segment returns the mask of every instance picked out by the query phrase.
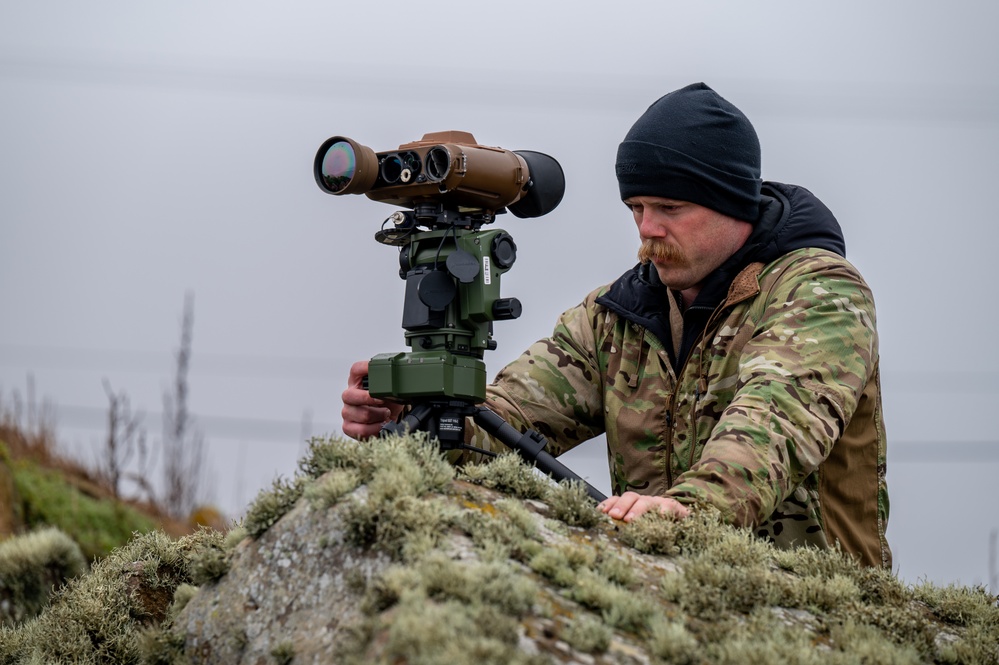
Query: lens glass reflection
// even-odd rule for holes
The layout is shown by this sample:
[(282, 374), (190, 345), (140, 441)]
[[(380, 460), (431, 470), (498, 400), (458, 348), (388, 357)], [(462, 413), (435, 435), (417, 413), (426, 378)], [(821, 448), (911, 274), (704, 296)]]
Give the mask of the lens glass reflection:
[(353, 149), (349, 143), (342, 141), (337, 141), (327, 150), (322, 163), (322, 173), (327, 189), (332, 192), (338, 192), (346, 187), (355, 174), (356, 164), (356, 157)]

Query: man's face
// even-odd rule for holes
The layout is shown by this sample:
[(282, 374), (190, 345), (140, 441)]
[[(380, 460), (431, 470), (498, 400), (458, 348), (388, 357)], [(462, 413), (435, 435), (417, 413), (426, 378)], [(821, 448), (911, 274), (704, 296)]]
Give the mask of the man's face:
[(637, 196), (626, 199), (625, 204), (632, 210), (642, 243), (638, 258), (643, 262), (651, 262), (655, 267), (662, 282), (670, 288), (682, 291), (700, 286), (704, 278), (742, 247), (752, 230), (751, 224), (721, 214), (698, 204), (652, 196)]

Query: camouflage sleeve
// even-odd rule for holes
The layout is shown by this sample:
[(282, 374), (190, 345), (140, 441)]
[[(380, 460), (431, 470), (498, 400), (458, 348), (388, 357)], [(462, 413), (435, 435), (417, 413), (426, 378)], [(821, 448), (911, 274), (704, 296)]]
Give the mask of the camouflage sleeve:
[[(499, 372), (494, 382), (488, 387), (486, 405), (520, 431), (530, 428), (538, 431), (549, 440), (547, 452), (556, 456), (603, 432), (602, 384), (595, 346), (595, 322), (601, 319), (594, 302), (595, 292), (581, 304), (564, 312), (559, 319), (551, 337), (537, 341), (518, 358)], [(491, 440), (479, 428), (474, 428), (470, 443), (491, 450), (503, 450), (504, 446)]]
[(851, 419), (866, 384), (875, 371), (879, 356), (873, 299), (869, 287), (851, 264), (826, 252), (813, 251), (779, 266), (776, 280), (761, 279), (764, 290), (753, 304), (747, 325), (755, 327), (741, 354), (734, 398), (723, 411), (697, 463), (679, 477), (667, 494), (688, 501), (707, 502), (719, 508), (730, 522), (740, 525), (757, 525), (766, 519), (825, 459)]

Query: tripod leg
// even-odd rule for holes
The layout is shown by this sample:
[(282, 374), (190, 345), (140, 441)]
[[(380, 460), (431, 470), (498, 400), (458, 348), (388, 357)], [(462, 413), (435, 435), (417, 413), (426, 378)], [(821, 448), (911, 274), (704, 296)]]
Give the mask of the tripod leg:
[(564, 480), (576, 481), (583, 484), (588, 495), (599, 503), (608, 498), (544, 450), (547, 440), (538, 432), (531, 430), (523, 434), (519, 432), (497, 414), (486, 407), (480, 405), (473, 415), (475, 423), (504, 444), (514, 450), (524, 459), (558, 482)]
[(429, 418), (432, 414), (433, 410), (429, 404), (417, 404), (409, 413), (398, 422), (388, 422), (383, 425), (380, 432), (381, 437), (391, 434), (405, 435), (410, 432), (423, 431), (427, 431)]

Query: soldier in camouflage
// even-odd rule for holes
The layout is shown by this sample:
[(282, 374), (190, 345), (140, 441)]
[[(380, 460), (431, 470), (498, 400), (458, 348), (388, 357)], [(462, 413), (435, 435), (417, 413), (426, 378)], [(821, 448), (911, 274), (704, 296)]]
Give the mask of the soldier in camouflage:
[[(891, 568), (891, 553), (885, 537), (889, 506), (886, 481), (886, 444), (880, 394), (878, 340), (872, 291), (846, 258), (842, 232), (832, 213), (805, 188), (760, 180), (760, 146), (753, 126), (737, 108), (701, 82), (669, 93), (650, 106), (619, 146), (616, 168), (622, 198), (633, 214), (642, 242), (638, 264), (611, 284), (597, 289), (560, 317), (552, 336), (536, 343), (500, 373), (488, 390), (487, 405), (518, 429), (535, 428), (549, 439), (549, 452), (556, 456), (597, 435), (606, 434), (613, 495), (600, 508), (614, 518), (630, 521), (650, 509), (684, 516), (696, 505), (713, 505), (730, 523), (745, 527), (780, 546), (840, 547), (865, 565)], [(400, 408), (374, 399), (359, 387), (367, 363), (356, 363), (344, 395), (344, 433), (360, 438), (371, 435)], [(470, 429), (473, 445), (498, 448), (483, 432)]]

